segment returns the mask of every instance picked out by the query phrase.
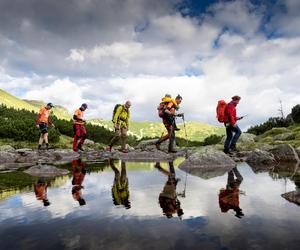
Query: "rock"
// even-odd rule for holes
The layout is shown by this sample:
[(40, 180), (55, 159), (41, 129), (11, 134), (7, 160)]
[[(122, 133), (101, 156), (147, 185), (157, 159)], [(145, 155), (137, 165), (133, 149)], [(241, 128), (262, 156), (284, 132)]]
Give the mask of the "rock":
[(257, 149), (256, 149), (253, 151), (247, 156), (246, 161), (249, 165), (273, 165), (277, 162), (273, 154), (269, 152)]
[(274, 146), (264, 143), (262, 145), (261, 143), (258, 147), (258, 149), (262, 150), (263, 151), (268, 151), (274, 148)]
[(2, 163), (4, 164), (0, 164), (0, 170), (2, 173), (6, 171), (12, 172), (21, 169), (30, 167), (34, 164), (32, 163)]
[(291, 145), (287, 144), (281, 144), (283, 145), (278, 145), (273, 148), (274, 149), (269, 150), (274, 156), (277, 161), (282, 162), (297, 162), (299, 161), (299, 157), (295, 150)]
[(300, 193), (296, 192), (298, 191), (293, 191), (291, 192), (290, 192), (280, 195), (284, 198), (290, 202), (291, 202), (299, 206), (300, 206)]
[(133, 152), (125, 153), (117, 152), (113, 154), (113, 158), (115, 159), (119, 159), (127, 161), (162, 161), (173, 160), (180, 155), (180, 152), (177, 153), (179, 154), (168, 154), (162, 151), (157, 151), (159, 150), (153, 151), (139, 151), (137, 150)]
[(300, 146), (296, 148), (296, 152), (297, 152), (299, 159), (300, 157)]
[(85, 139), (85, 140), (84, 144), (87, 145), (94, 145), (95, 143), (95, 142), (89, 139)]
[(0, 147), (0, 151), (9, 151), (7, 152), (11, 151), (15, 151), (15, 148), (11, 147), (13, 146), (7, 145), (1, 145)]
[(65, 169), (60, 169), (50, 165), (36, 165), (38, 166), (34, 166), (25, 171), (24, 172), (32, 176), (43, 177), (53, 177), (65, 175), (69, 173), (69, 171)]
[[(157, 151), (155, 144), (156, 143), (158, 139), (152, 139), (150, 140), (145, 140), (140, 142), (136, 147), (136, 149), (139, 149), (143, 151)], [(168, 151), (169, 140), (168, 142), (168, 140), (162, 143), (160, 148), (164, 151)], [(177, 151), (176, 144), (174, 141), (174, 145), (176, 149)]]
[(216, 150), (211, 147), (202, 147), (195, 152), (179, 165), (180, 169), (189, 173), (206, 179), (211, 178), (222, 175), (231, 170), (237, 164), (232, 159), (221, 151)]
[(17, 149), (16, 152), (21, 155), (23, 155), (21, 156), (27, 155), (31, 152), (33, 152), (33, 150), (28, 148), (23, 148), (21, 149)]
[(5, 151), (0, 151), (0, 163), (11, 163), (15, 162), (15, 161), (17, 157), (17, 155), (13, 153)]
[[(240, 137), (239, 136), (238, 144), (250, 144), (255, 142), (256, 135), (249, 133), (242, 133)], [(222, 139), (222, 144), (224, 144), (226, 139), (226, 134)]]
[(291, 132), (286, 132), (288, 133), (279, 134), (273, 137), (273, 140), (276, 141), (282, 141), (291, 140), (295, 139), (295, 133)]

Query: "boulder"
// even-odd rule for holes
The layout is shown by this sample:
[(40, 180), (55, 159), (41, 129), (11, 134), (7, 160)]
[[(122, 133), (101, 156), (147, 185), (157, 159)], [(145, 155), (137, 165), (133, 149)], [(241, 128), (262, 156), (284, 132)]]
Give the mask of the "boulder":
[(179, 165), (180, 169), (189, 173), (206, 179), (211, 178), (222, 175), (229, 171), (237, 165), (234, 160), (233, 160), (228, 156), (221, 151), (216, 150), (212, 147), (202, 147), (191, 155), (184, 161)]
[(56, 168), (56, 167), (49, 165), (37, 165), (30, 168), (25, 171), (24, 172), (32, 176), (41, 177), (53, 177), (65, 175), (69, 173), (69, 171), (65, 169)]
[(283, 145), (278, 145), (268, 151), (273, 154), (276, 160), (280, 162), (297, 162), (299, 161), (299, 157), (297, 153), (293, 147), (291, 145), (287, 144), (281, 144)]
[[(255, 142), (256, 135), (249, 133), (242, 133), (238, 141), (238, 144), (250, 144)], [(222, 139), (222, 143), (223, 145), (226, 139), (226, 134)]]
[(87, 145), (94, 145), (95, 143), (95, 142), (89, 139), (85, 139), (85, 140), (84, 144)]
[(273, 154), (269, 152), (257, 149), (256, 149), (250, 153), (249, 154), (246, 159), (246, 162), (250, 165), (272, 165), (276, 164), (276, 160)]
[(291, 132), (286, 132), (288, 133), (279, 134), (274, 136), (273, 139), (275, 141), (284, 141), (291, 140), (295, 139), (295, 133)]
[(15, 161), (17, 157), (17, 155), (11, 152), (4, 151), (0, 151), (0, 163), (11, 163), (15, 162)]
[(15, 148), (9, 145), (1, 145), (0, 147), (0, 151), (7, 151), (7, 152), (11, 151), (15, 151)]
[(299, 159), (300, 157), (300, 146), (296, 148), (296, 152), (297, 152)]
[[(155, 144), (156, 143), (158, 139), (152, 139), (150, 140), (145, 140), (140, 142), (136, 147), (136, 149), (139, 149), (143, 151), (157, 151)], [(161, 144), (161, 150), (166, 151), (168, 150), (169, 141), (167, 140)], [(174, 141), (174, 145), (176, 149), (176, 144)]]

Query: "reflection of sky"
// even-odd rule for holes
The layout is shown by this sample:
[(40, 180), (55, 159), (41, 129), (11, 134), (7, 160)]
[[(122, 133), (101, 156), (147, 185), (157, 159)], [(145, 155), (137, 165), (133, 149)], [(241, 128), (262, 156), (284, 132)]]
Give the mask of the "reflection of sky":
[[(162, 211), (158, 203), (158, 197), (166, 181), (167, 177), (151, 167), (139, 170), (134, 167), (127, 171), (129, 182), (131, 209), (127, 210), (123, 207), (117, 207), (113, 205), (111, 192), (114, 176), (112, 171), (86, 174), (83, 184), (83, 196), (86, 201), (86, 206), (80, 207), (77, 201), (73, 199), (71, 192), (72, 187), (71, 179), (58, 188), (48, 188), (48, 198), (51, 203), (49, 207), (43, 207), (42, 201), (37, 201), (33, 192), (16, 195), (0, 203), (1, 212), (0, 217), (1, 228), (0, 235), (4, 233), (6, 229), (12, 229), (27, 225), (33, 228), (37, 224), (44, 223), (53, 224), (58, 223), (63, 225), (68, 236), (68, 226), (79, 220), (84, 226), (91, 222), (96, 228), (98, 223), (114, 224), (118, 221), (123, 221), (128, 227), (130, 233), (137, 231), (136, 227), (140, 227), (152, 235), (154, 228), (160, 233), (164, 230), (169, 230), (179, 232), (191, 230), (192, 234), (197, 234), (204, 229), (206, 235), (224, 235), (223, 241), (228, 245), (238, 232), (243, 238), (247, 233), (252, 241), (261, 241), (257, 234), (262, 234), (262, 239), (271, 238), (275, 235), (284, 235), (286, 242), (295, 236), (293, 232), (300, 229), (299, 207), (281, 198), (281, 194), (295, 189), (295, 185), (290, 181), (286, 181), (282, 179), (273, 181), (267, 173), (254, 174), (247, 165), (241, 165), (239, 169), (244, 179), (239, 189), (244, 191), (246, 195), (240, 195), (240, 206), (246, 216), (240, 220), (235, 217), (233, 212), (221, 213), (218, 202), (218, 194), (220, 189), (226, 187), (227, 175), (206, 180), (193, 176), (188, 176), (187, 183), (186, 198), (179, 197), (184, 214), (182, 222), (176, 217), (169, 220), (162, 215)], [(177, 177), (181, 179), (177, 186), (177, 192), (182, 192), (184, 187), (185, 173), (176, 168)], [(211, 242), (215, 240), (207, 236)], [(148, 225), (143, 228), (143, 223)], [(209, 240), (203, 237), (204, 241)]]

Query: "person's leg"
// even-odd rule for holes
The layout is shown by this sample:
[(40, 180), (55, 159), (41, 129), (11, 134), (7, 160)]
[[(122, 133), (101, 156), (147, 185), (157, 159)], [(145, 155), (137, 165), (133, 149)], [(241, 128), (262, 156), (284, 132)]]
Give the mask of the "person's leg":
[(169, 127), (172, 126), (165, 120), (163, 120), (164, 125), (167, 131), (167, 134), (162, 136), (155, 144), (157, 149), (160, 150), (160, 144), (165, 141), (169, 139), (170, 137)]
[(121, 136), (121, 134), (120, 129), (115, 129), (115, 134), (110, 143), (109, 146), (111, 148), (118, 142)]
[(231, 127), (230, 125), (226, 127), (226, 139), (224, 145), (224, 151), (225, 153), (229, 153), (230, 144), (232, 139), (233, 134), (232, 133), (232, 125)]
[(239, 184), (242, 182), (243, 178), (237, 168), (236, 167), (231, 170), (234, 172), (234, 173), (236, 177), (238, 182), (239, 182)]
[(74, 124), (73, 127), (74, 136), (73, 145), (73, 150), (76, 151), (78, 150), (78, 140), (80, 137), (80, 130), (78, 126), (78, 124)]
[(172, 153), (172, 152), (176, 152), (174, 148), (175, 137), (175, 133), (173, 125), (169, 127), (169, 144), (168, 151)]
[(242, 132), (241, 131), (239, 127), (238, 126), (237, 124), (235, 128), (234, 126), (232, 129), (234, 131), (235, 135), (234, 135), (230, 145), (230, 148), (235, 150), (236, 148), (236, 144)]
[(38, 149), (41, 149), (42, 145), (44, 141), (44, 134), (42, 133), (40, 133), (39, 142)]
[(48, 133), (45, 133), (44, 136), (44, 141), (46, 145), (47, 150), (49, 146), (48, 139)]
[(121, 130), (121, 150), (126, 150), (127, 134), (127, 128), (122, 127)]
[(78, 149), (83, 150), (82, 147), (86, 138), (86, 134), (87, 134), (85, 126), (81, 125), (80, 126), (80, 130), (79, 128), (80, 132), (80, 139), (81, 137), (80, 141), (78, 145)]

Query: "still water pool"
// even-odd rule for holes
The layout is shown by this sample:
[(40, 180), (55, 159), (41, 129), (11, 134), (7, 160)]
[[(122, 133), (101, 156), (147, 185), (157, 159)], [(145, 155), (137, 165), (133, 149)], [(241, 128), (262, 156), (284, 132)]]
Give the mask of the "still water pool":
[(280, 197), (286, 192), (298, 190), (295, 183), (299, 182), (299, 174), (293, 170), (278, 171), (274, 170), (264, 172), (256, 171), (246, 164), (240, 164), (234, 171), (208, 179), (190, 175), (177, 168), (179, 162), (169, 163), (153, 163), (107, 162), (90, 164), (74, 160), (71, 164), (62, 167), (70, 169), (70, 175), (53, 179), (36, 179), (31, 185), (10, 191), (2, 189), (0, 204), (0, 249), (300, 249), (300, 207)]

